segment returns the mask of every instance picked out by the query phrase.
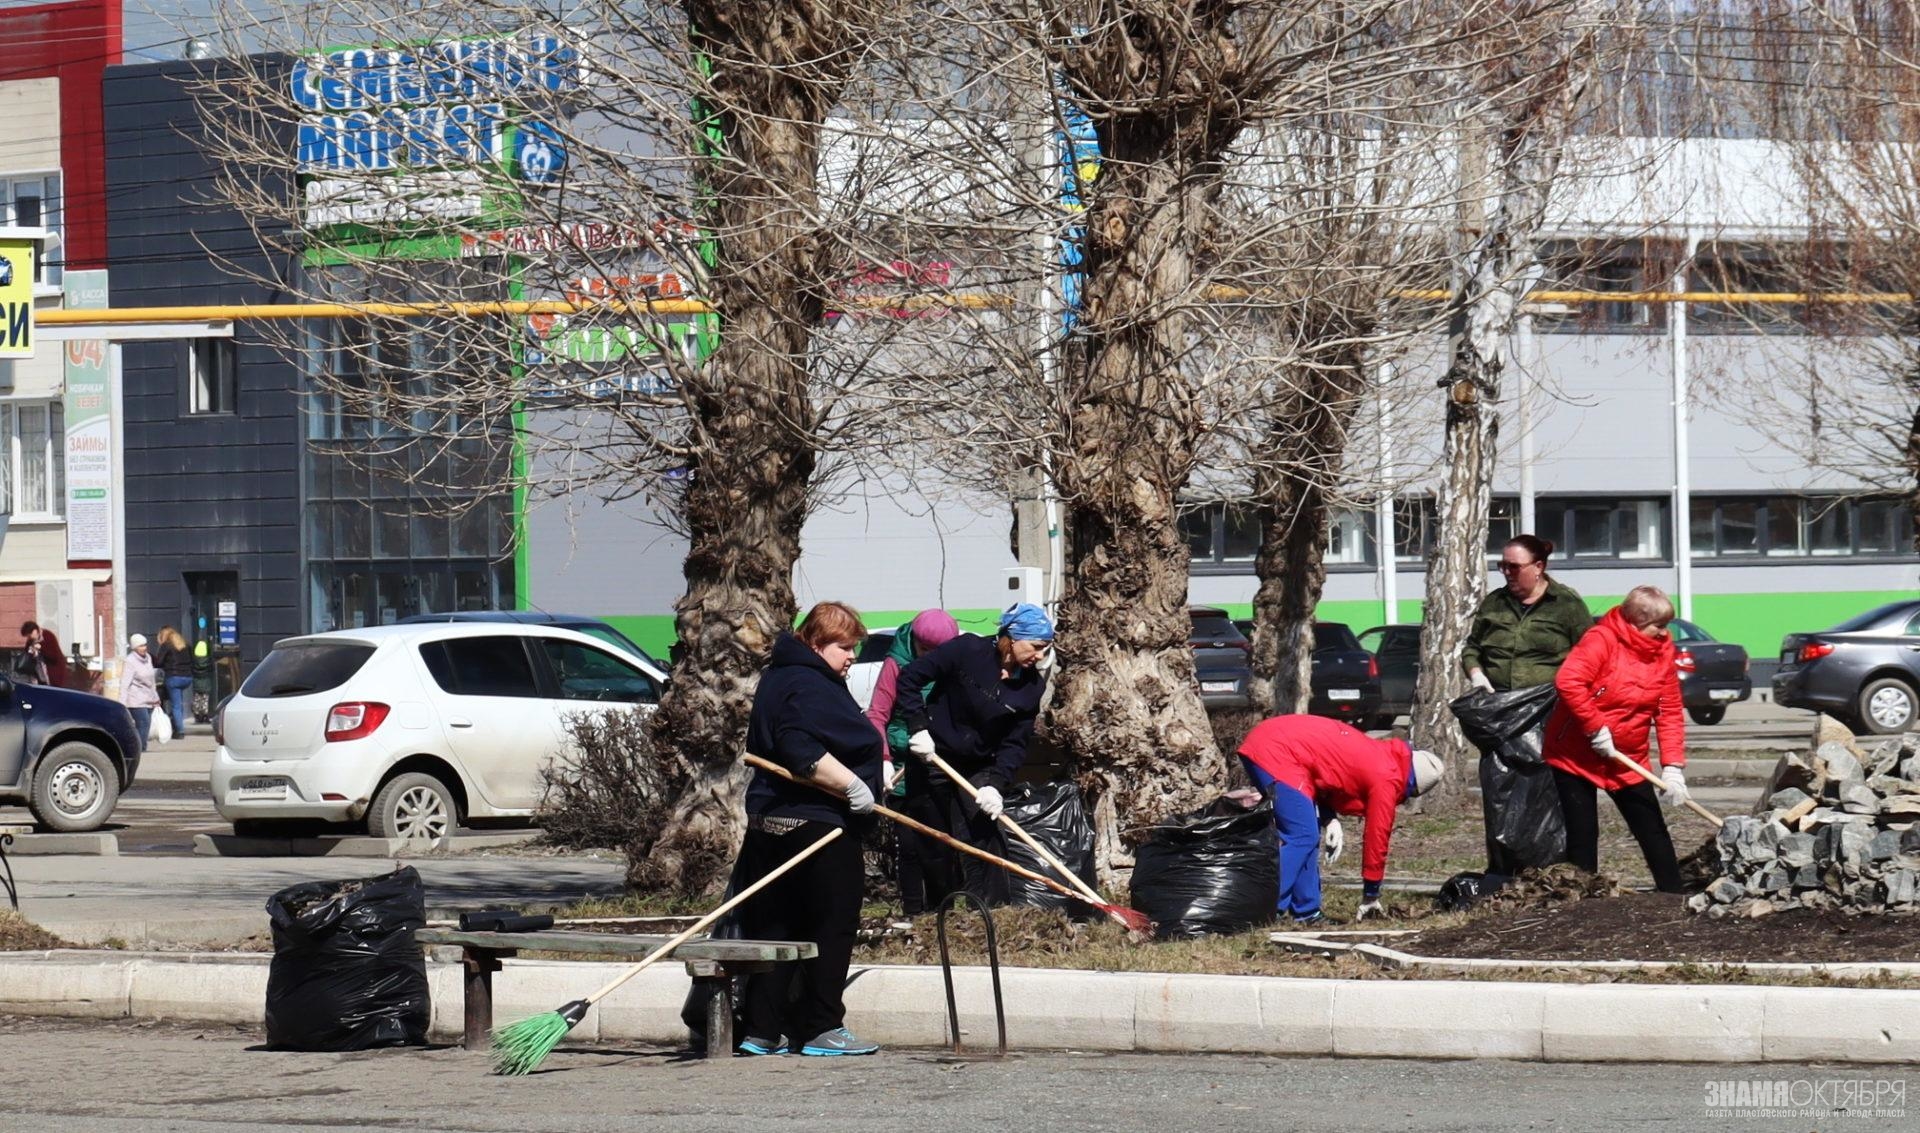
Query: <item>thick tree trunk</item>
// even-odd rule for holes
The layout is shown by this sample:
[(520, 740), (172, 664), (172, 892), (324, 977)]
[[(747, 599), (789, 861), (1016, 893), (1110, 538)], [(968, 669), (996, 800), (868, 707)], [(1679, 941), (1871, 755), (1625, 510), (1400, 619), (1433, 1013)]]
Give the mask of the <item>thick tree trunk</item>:
[(1176, 305), (1192, 284), (1190, 220), (1205, 214), (1205, 201), (1218, 177), (1174, 168), (1172, 138), (1131, 135), (1116, 146), (1103, 136), (1104, 153), (1117, 158), (1102, 175), (1102, 194), (1088, 214), (1086, 305), (1080, 341), (1066, 366), (1070, 447), (1057, 453), (1056, 476), (1066, 508), (1073, 570), (1059, 610), (1060, 677), (1049, 708), (1050, 733), (1068, 752), (1096, 826), (1096, 863), (1103, 883), (1113, 885), (1133, 861), (1128, 846), (1155, 823), (1204, 804), (1226, 784), (1225, 766), (1198, 694), (1186, 606), (1189, 555), (1176, 520), (1176, 496), (1190, 474), (1200, 424), (1179, 369), (1187, 348), (1187, 322)]
[(691, 396), (693, 457), (683, 516), (689, 539), (685, 594), (676, 605), (676, 631), (683, 650), (650, 728), (657, 748), (683, 779), (657, 837), (629, 848), (628, 883), (635, 887), (704, 895), (720, 889), (742, 838), (745, 773), (740, 757), (753, 694), (774, 639), (796, 616), (791, 578), (817, 455), (805, 359), (824, 310), (817, 228), (816, 172), (822, 124), (847, 63), (836, 58), (856, 29), (834, 22), (835, 13), (779, 0), (720, 0), (687, 5), (697, 38), (714, 64), (706, 108), (714, 134), (706, 222), (716, 245), (705, 286), (722, 320), (718, 346)]
[(1330, 513), (1328, 493), (1338, 481), (1348, 433), (1365, 375), (1357, 347), (1342, 347), (1337, 358), (1316, 366), (1297, 366), (1284, 407), (1273, 414), (1268, 443), (1257, 460), (1254, 488), (1263, 539), (1254, 565), (1259, 582), (1254, 599), (1254, 633), (1252, 641), (1253, 707), (1264, 714), (1305, 712), (1310, 698), (1315, 613), (1327, 578), (1325, 559)]

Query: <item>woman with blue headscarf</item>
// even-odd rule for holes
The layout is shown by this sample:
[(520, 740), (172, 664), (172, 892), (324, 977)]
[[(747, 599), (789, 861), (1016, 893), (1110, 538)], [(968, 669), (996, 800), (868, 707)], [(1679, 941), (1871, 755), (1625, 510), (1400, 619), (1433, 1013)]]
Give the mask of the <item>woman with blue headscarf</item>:
[[(1019, 603), (1002, 613), (995, 638), (965, 633), (914, 660), (900, 673), (894, 713), (909, 728), (909, 752), (918, 758), (908, 763), (908, 813), (931, 826), (982, 849), (1004, 856), (1005, 842), (996, 820), (1004, 808), (1004, 795), (1025, 763), (1046, 682), (1054, 631), (1048, 615), (1033, 603)], [(927, 904), (933, 908), (953, 890), (965, 887), (991, 905), (1005, 903), (1008, 895), (1006, 873), (992, 867), (962, 879), (960, 860), (949, 854), (944, 862), (929, 862)], [(926, 762), (926, 756), (937, 754), (978, 789), (977, 802)], [(931, 891), (941, 877), (947, 880), (944, 893)]]

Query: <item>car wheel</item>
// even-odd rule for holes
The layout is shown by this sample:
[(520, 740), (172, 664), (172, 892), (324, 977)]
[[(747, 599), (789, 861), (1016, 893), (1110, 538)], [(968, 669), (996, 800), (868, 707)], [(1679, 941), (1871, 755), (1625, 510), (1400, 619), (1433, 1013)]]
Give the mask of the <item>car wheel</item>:
[(1858, 717), (1866, 732), (1881, 735), (1904, 733), (1912, 728), (1920, 711), (1920, 699), (1911, 685), (1897, 678), (1883, 678), (1868, 683), (1861, 691), (1856, 701)]
[(1687, 708), (1687, 714), (1695, 724), (1705, 726), (1711, 726), (1719, 723), (1725, 718), (1726, 710), (1725, 706), (1711, 706), (1713, 707)]
[(29, 805), (36, 820), (51, 831), (66, 833), (90, 832), (104, 825), (116, 806), (120, 793), (119, 772), (105, 753), (90, 743), (74, 741), (61, 744), (42, 755), (34, 776)]
[(423, 773), (406, 773), (392, 779), (376, 794), (368, 813), (368, 830), (374, 837), (428, 840), (446, 837), (452, 834), (456, 825), (457, 812), (452, 793), (439, 778)]

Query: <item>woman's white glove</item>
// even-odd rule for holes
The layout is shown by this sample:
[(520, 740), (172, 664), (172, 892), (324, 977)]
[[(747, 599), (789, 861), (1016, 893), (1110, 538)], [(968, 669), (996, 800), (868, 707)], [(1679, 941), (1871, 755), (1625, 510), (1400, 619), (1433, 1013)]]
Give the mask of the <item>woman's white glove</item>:
[(988, 819), (996, 821), (1004, 811), (1004, 801), (1000, 792), (992, 786), (978, 788), (975, 798), (976, 805)]
[(1661, 779), (1664, 785), (1663, 800), (1670, 806), (1679, 808), (1690, 796), (1682, 767), (1678, 765), (1668, 765), (1662, 768)]
[(1322, 844), (1325, 861), (1329, 864), (1337, 862), (1344, 850), (1344, 833), (1340, 822), (1336, 817), (1323, 828)]
[(1590, 743), (1594, 751), (1606, 757), (1611, 757), (1619, 754), (1612, 737), (1610, 727), (1603, 726), (1590, 735)]
[(928, 730), (923, 729), (913, 733), (909, 738), (908, 748), (910, 753), (925, 763), (930, 756), (935, 755), (936, 747), (933, 738)]
[(1469, 682), (1476, 688), (1486, 692), (1491, 693), (1495, 691), (1494, 687), (1482, 669), (1476, 667), (1469, 672)]
[(876, 801), (871, 789), (857, 776), (850, 780), (844, 790), (851, 812), (858, 816), (873, 813)]

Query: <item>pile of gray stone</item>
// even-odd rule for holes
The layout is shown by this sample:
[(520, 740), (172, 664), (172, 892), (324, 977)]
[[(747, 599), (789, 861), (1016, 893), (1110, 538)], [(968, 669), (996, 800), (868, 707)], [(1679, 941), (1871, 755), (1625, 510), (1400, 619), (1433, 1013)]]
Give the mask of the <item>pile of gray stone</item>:
[(1790, 752), (1779, 761), (1754, 816), (1728, 816), (1715, 841), (1724, 874), (1688, 902), (1691, 909), (1709, 916), (1758, 916), (1793, 908), (1834, 909), (1859, 913), (1913, 912), (1920, 908), (1920, 734), (1912, 734), (1867, 748), (1836, 739), (1820, 744), (1810, 757)]

